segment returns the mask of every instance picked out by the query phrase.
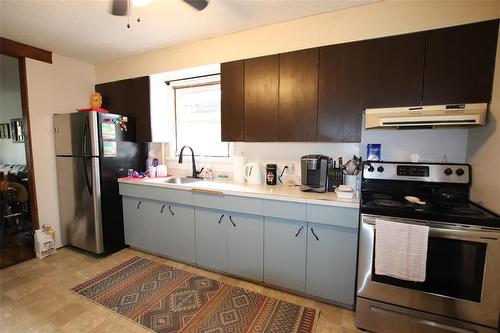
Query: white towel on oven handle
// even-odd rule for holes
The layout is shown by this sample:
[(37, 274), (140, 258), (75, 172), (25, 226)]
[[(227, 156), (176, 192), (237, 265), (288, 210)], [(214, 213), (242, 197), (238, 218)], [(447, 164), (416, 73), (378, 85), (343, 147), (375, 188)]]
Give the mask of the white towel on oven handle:
[(396, 222), (380, 219), (376, 219), (375, 224), (375, 273), (378, 275), (384, 275), (404, 280), (419, 282), (425, 281), (426, 277), (426, 270), (429, 228), (428, 226)]

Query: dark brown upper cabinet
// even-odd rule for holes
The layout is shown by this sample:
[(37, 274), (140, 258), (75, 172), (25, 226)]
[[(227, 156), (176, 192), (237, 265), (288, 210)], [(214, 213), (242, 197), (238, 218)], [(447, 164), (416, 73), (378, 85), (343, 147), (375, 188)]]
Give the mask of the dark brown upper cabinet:
[(279, 55), (268, 56), (250, 59), (244, 61), (244, 125), (245, 141), (252, 142), (268, 142), (277, 141), (278, 137), (278, 114), (279, 92)]
[(362, 117), (365, 101), (366, 80), (367, 66), (366, 55), (363, 42), (354, 42), (352, 43), (340, 44), (320, 48), (319, 63), (318, 108), (318, 141), (345, 142), (361, 142)]
[(279, 91), (278, 134), (278, 141), (286, 142), (295, 141), (317, 141), (317, 100), (319, 48), (313, 48), (304, 50), (280, 54), (279, 71)]
[(425, 41), (425, 33), (423, 32), (369, 40), (363, 42), (363, 51), (366, 57), (367, 67), (365, 87), (366, 87), (366, 108), (392, 107), (421, 105), (422, 96)]
[(244, 60), (240, 60), (221, 64), (221, 137), (222, 141), (244, 141), (244, 85)]
[(99, 84), (95, 85), (95, 90), (101, 94), (103, 99), (102, 107), (106, 109), (111, 113), (136, 117), (136, 138), (137, 142), (152, 142), (151, 129), (150, 104), (150, 83), (149, 76), (142, 77), (111, 82)]
[(497, 42), (498, 28), (498, 20), (490, 21), (434, 30), (426, 32), (425, 64), (423, 94), (423, 105), (458, 103), (489, 102), (491, 97)]
[(459, 103), (489, 102), (491, 98), (499, 22), (495, 20), (454, 27), (328, 46), (245, 60), (222, 65), (222, 138), (228, 141), (289, 141), (360, 142), (361, 138), (363, 111), (367, 108), (374, 108)]

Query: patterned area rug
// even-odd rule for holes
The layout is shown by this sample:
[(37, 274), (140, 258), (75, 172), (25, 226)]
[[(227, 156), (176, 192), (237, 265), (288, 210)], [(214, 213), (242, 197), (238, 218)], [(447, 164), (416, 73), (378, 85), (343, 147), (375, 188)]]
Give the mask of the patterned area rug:
[(317, 321), (319, 310), (282, 301), (198, 275), (190, 273), (140, 257), (135, 257), (107, 271), (84, 283), (72, 288), (73, 292), (129, 318), (153, 331), (162, 333), (179, 332), (277, 332), (290, 333), (297, 332), (304, 333), (313, 332)]

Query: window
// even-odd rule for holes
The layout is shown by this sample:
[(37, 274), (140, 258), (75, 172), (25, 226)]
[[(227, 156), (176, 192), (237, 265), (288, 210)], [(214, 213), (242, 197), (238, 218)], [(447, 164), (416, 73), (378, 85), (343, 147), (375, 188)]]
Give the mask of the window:
[(179, 154), (181, 148), (185, 145), (191, 146), (197, 156), (224, 157), (229, 157), (229, 142), (221, 142), (221, 114), (220, 107), (221, 101), (220, 82), (209, 82), (205, 83), (174, 87), (176, 127), (176, 154)]

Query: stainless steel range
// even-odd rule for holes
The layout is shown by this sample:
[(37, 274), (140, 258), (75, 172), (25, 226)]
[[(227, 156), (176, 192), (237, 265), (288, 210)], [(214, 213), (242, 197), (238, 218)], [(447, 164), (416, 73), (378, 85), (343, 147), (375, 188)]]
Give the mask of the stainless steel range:
[[(365, 164), (362, 177), (361, 220), (359, 244), (356, 320), (358, 328), (379, 333), (403, 333), (408, 332), (443, 333), (498, 332), (500, 311), (500, 218), (491, 212), (469, 201), (469, 190), (471, 178), (470, 166), (462, 164), (423, 164), (387, 162), (374, 162)], [(416, 282), (376, 274), (374, 268), (376, 236), (375, 223), (377, 218), (406, 224), (427, 225), (429, 229), (425, 282)], [(405, 196), (419, 197), (420, 201), (413, 203), (406, 200)]]

